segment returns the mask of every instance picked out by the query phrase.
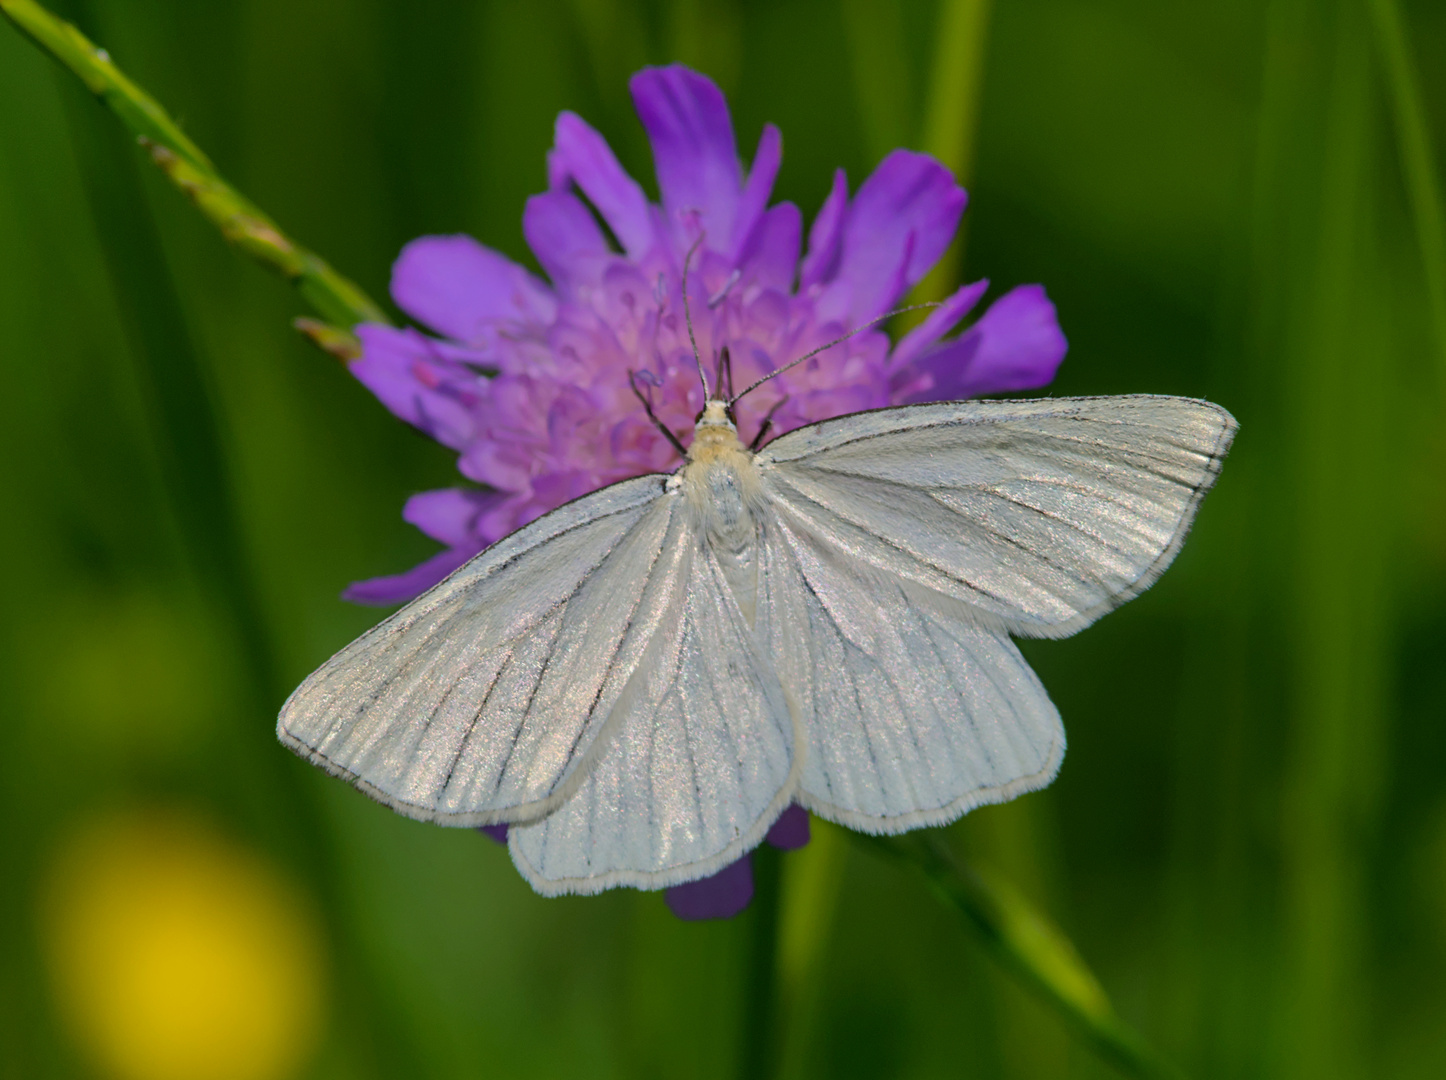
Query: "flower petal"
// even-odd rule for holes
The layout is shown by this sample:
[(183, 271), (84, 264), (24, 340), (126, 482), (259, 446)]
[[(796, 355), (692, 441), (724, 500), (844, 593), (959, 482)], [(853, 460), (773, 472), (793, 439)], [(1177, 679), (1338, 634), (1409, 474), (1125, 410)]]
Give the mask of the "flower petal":
[(987, 394), (1032, 389), (1050, 383), (1067, 350), (1067, 341), (1059, 327), (1055, 309), (1041, 285), (1019, 286), (996, 301), (974, 325), (956, 340), (946, 343), (914, 364), (932, 377), (932, 387), (908, 395), (907, 401), (950, 400)]
[(534, 470), (540, 459), (546, 460), (535, 438), (531, 445), (507, 439), (505, 433), (493, 431), (467, 446), (458, 461), (459, 470), (469, 479), (511, 494), (530, 490)]
[(848, 209), (842, 237), (842, 254), (830, 289), (848, 288), (848, 315), (854, 327), (886, 311), (936, 263), (951, 242), (968, 197), (946, 168), (929, 156), (898, 149), (889, 154), (858, 191)]
[(349, 365), (350, 372), (395, 414), (437, 441), (454, 449), (462, 449), (476, 432), (470, 409), (481, 389), (479, 376), (433, 350), (431, 340), (413, 329), (400, 330), (375, 324), (363, 324), (356, 331), (362, 345), (362, 356)]
[(847, 178), (842, 168), (836, 170), (832, 187), (810, 229), (808, 252), (802, 264), (799, 286), (801, 293), (813, 285), (828, 282), (836, 274), (838, 259), (841, 251), (842, 227), (848, 203)]
[(745, 856), (709, 877), (668, 888), (665, 892), (666, 904), (677, 918), (692, 921), (733, 917), (746, 908), (753, 896), (753, 883), (750, 854)]
[(487, 323), (498, 320), (519, 320), (544, 324), (552, 320), (556, 306), (549, 289), (523, 268), (465, 235), (425, 236), (406, 244), (392, 268), (391, 296), (407, 314), (436, 331), (460, 342), (481, 341)]
[(739, 201), (732, 233), (733, 239), (729, 247), (735, 259), (739, 259), (744, 248), (750, 244), (751, 236), (764, 214), (781, 163), (782, 141), (780, 130), (772, 124), (765, 124), (753, 162)]
[(556, 121), (554, 147), (548, 154), (549, 188), (563, 191), (570, 180), (574, 181), (602, 216), (629, 256), (639, 260), (650, 251), (655, 241), (652, 215), (643, 189), (621, 166), (603, 136), (574, 113), (562, 112)]
[(645, 69), (634, 75), (629, 83), (635, 106), (650, 140), (668, 227), (681, 249), (687, 236), (681, 217), (686, 213), (697, 213), (712, 249), (725, 251), (732, 235), (741, 185), (741, 172), (730, 116), (723, 94), (711, 80), (681, 65)]
[(447, 548), (403, 574), (370, 579), (353, 583), (343, 591), (342, 598), (353, 603), (377, 606), (388, 606), (409, 601), (441, 581), (479, 552), (483, 546), (479, 543), (472, 547)]
[(988, 287), (988, 278), (963, 286), (931, 312), (925, 320), (901, 339), (891, 355), (891, 363), (897, 368), (908, 364), (932, 346), (945, 334), (952, 330), (957, 324), (975, 305)]
[(509, 826), (505, 823), (499, 824), (478, 826), (477, 831), (487, 836), (496, 843), (505, 846), (507, 842)]
[(766, 842), (779, 850), (794, 850), (806, 846), (810, 840), (810, 820), (807, 810), (793, 802), (783, 812), (765, 836)]
[(801, 213), (793, 203), (780, 203), (768, 209), (753, 230), (747, 245), (740, 251), (738, 261), (745, 282), (759, 284), (766, 288), (791, 291), (798, 261), (802, 227)]
[(612, 253), (602, 231), (584, 203), (569, 191), (553, 191), (533, 196), (527, 200), (523, 217), (524, 237), (551, 280), (560, 287), (599, 280)]
[(402, 515), (404, 520), (415, 526), (432, 539), (454, 547), (472, 545), (478, 540), (476, 522), (479, 516), (489, 512), (508, 497), (504, 492), (451, 488), (418, 493), (407, 500)]

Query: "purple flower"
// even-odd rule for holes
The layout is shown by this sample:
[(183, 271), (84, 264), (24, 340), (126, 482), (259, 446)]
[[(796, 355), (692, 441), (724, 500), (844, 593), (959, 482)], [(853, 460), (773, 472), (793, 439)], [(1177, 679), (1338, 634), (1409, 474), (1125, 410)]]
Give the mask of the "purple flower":
[[(458, 470), (478, 487), (424, 492), (408, 500), (403, 516), (446, 548), (406, 573), (355, 583), (344, 594), (357, 602), (392, 605), (416, 597), (493, 542), (551, 509), (612, 482), (679, 466), (677, 451), (649, 420), (630, 384), (630, 372), (653, 401), (657, 414), (685, 442), (705, 401), (684, 319), (682, 268), (696, 244), (686, 287), (700, 356), (716, 386), (725, 346), (737, 389), (891, 310), (944, 254), (965, 208), (967, 194), (938, 161), (903, 149), (892, 152), (850, 198), (842, 169), (810, 228), (802, 259), (803, 220), (796, 205), (768, 202), (781, 160), (781, 134), (767, 124), (746, 175), (740, 163), (726, 102), (711, 80), (680, 66), (644, 70), (631, 79), (632, 96), (653, 148), (662, 205), (650, 203), (598, 133), (572, 112), (559, 115), (547, 162), (548, 190), (526, 202), (523, 232), (548, 282), (465, 236), (426, 236), (407, 245), (393, 268), (392, 295), (401, 309), (440, 336), (379, 325), (358, 328), (364, 351), (351, 370), (392, 412), (458, 453)], [(1035, 388), (1050, 382), (1067, 347), (1042, 287), (1022, 286), (1002, 296), (962, 334), (948, 338), (988, 288), (983, 280), (962, 287), (896, 344), (879, 328), (866, 329), (765, 384), (747, 398), (737, 422), (745, 444), (771, 414), (773, 434), (842, 414), (881, 406)], [(668, 891), (674, 911), (709, 917), (752, 895), (746, 858), (713, 878)]]
[[(665, 892), (665, 900), (670, 910), (679, 918), (692, 921), (732, 917), (745, 909), (753, 896), (752, 852), (714, 874), (705, 878), (668, 888)], [(808, 844), (810, 836), (809, 814), (797, 804), (791, 804), (783, 812), (765, 836), (765, 842), (779, 850), (793, 850)]]
[[(746, 908), (753, 896), (752, 857), (751, 852), (711, 876), (665, 889), (665, 900), (671, 911), (682, 920), (696, 921), (732, 917)], [(764, 837), (766, 843), (780, 850), (794, 850), (804, 846), (810, 841), (810, 820), (807, 811), (797, 804), (789, 804)], [(506, 824), (480, 826), (478, 830), (502, 846), (507, 843), (508, 828)]]
[[(413, 599), (493, 541), (571, 499), (630, 476), (676, 468), (677, 452), (647, 419), (628, 382), (632, 370), (652, 393), (659, 417), (685, 440), (704, 401), (682, 315), (681, 274), (685, 253), (702, 236), (688, 284), (699, 349), (711, 368), (728, 345), (738, 388), (889, 310), (940, 258), (952, 238), (968, 198), (944, 167), (925, 155), (899, 149), (888, 156), (850, 199), (842, 169), (812, 226), (801, 262), (802, 216), (792, 203), (767, 204), (781, 160), (781, 134), (767, 124), (747, 175), (741, 169), (726, 102), (713, 82), (681, 66), (641, 71), (630, 86), (653, 149), (663, 205), (651, 204), (596, 131), (573, 113), (560, 114), (548, 163), (549, 190), (528, 200), (523, 217), (524, 234), (551, 285), (466, 236), (423, 237), (407, 245), (393, 268), (392, 293), (399, 307), (442, 337), (377, 325), (360, 327), (363, 353), (351, 370), (392, 412), (456, 451), (462, 476), (486, 488), (431, 491), (409, 499), (403, 516), (447, 549), (404, 574), (354, 583), (345, 596), (362, 603), (393, 604)], [(988, 282), (965, 285), (893, 347), (883, 330), (870, 329), (774, 379), (749, 397), (738, 423), (746, 443), (773, 407), (773, 434), (860, 409), (1034, 388), (1050, 382), (1067, 346), (1042, 287), (1022, 286), (998, 299), (963, 335), (944, 339), (978, 302)]]

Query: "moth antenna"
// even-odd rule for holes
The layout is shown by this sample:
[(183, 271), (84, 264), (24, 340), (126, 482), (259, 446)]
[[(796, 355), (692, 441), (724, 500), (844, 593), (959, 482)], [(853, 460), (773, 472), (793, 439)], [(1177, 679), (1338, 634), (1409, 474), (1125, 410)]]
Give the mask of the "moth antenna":
[(643, 394), (637, 385), (636, 372), (630, 369), (628, 373), (629, 382), (633, 392), (643, 406), (649, 419), (668, 440), (673, 446), (681, 457), (686, 460), (687, 456), (686, 450), (678, 438), (655, 414), (650, 397)]
[(682, 297), (688, 336), (704, 393), (705, 402), (710, 399), (708, 384), (698, 348), (691, 319), (690, 307), (688, 295), (688, 276), (691, 260), (707, 233), (701, 231), (686, 253), (682, 271)]
[(728, 401), (730, 407), (743, 397), (766, 382), (811, 358), (896, 315), (911, 311), (936, 307), (940, 306), (940, 302), (928, 302), (897, 308), (876, 317), (836, 339), (813, 350), (760, 378)]
[(733, 372), (729, 347), (724, 345), (721, 351), (719, 362), (719, 373), (718, 384), (720, 392), (732, 397), (733, 389)]

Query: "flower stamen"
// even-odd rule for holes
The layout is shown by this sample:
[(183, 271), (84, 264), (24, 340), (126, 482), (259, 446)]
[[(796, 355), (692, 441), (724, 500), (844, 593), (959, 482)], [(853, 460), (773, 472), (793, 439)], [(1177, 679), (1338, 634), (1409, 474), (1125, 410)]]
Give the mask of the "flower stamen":
[(692, 322), (688, 293), (688, 276), (691, 260), (706, 235), (701, 231), (685, 255), (682, 271), (682, 296), (687, 333), (702, 384), (704, 401), (709, 400), (709, 388), (697, 344)]
[(735, 268), (725, 282), (715, 294), (708, 299), (707, 306), (711, 311), (723, 302), (736, 283), (741, 279), (741, 270)]

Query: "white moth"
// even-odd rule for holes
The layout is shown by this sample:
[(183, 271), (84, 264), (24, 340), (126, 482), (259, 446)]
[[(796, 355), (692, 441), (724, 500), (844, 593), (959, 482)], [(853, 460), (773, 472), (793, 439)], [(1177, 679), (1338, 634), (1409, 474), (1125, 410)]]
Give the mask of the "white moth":
[(1059, 637), (1072, 634), (1151, 585), (1178, 552), (1200, 501), (1216, 477), (1237, 425), (1225, 410), (1208, 402), (1160, 395), (924, 404), (854, 414), (788, 432), (756, 453), (740, 444), (726, 401), (708, 400), (680, 470), (623, 481), (563, 506), (505, 538), (334, 656), (299, 687), (281, 711), (277, 734), (288, 747), (404, 815), (455, 827), (507, 822), (513, 861), (541, 894), (589, 893), (620, 885), (656, 889), (710, 875), (756, 846), (790, 800), (851, 828), (882, 834), (951, 821), (971, 808), (1044, 786), (1057, 774), (1066, 744), (1060, 716), (1009, 635)]

